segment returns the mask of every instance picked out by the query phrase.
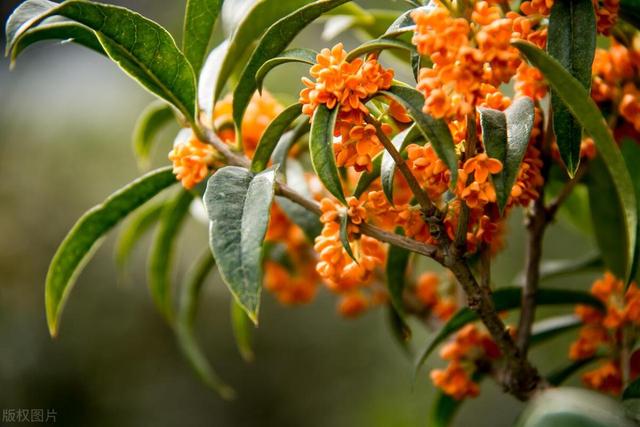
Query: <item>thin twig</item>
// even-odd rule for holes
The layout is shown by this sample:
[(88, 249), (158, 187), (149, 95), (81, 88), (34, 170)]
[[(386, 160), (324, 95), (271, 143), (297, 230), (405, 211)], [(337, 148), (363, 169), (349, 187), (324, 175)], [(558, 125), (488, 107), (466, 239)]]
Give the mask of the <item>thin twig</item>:
[(559, 208), (566, 200), (571, 194), (573, 190), (580, 182), (585, 175), (588, 170), (588, 162), (584, 159), (580, 164), (580, 165), (573, 178), (568, 181), (561, 190), (554, 200), (545, 208), (546, 212), (546, 215), (550, 221), (553, 220)]

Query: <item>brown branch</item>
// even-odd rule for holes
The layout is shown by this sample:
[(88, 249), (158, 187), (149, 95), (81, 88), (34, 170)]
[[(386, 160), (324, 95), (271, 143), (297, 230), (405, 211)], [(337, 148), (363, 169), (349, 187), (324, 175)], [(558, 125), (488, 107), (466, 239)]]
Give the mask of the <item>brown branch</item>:
[(585, 175), (588, 170), (588, 161), (583, 160), (580, 165), (573, 178), (568, 181), (561, 190), (554, 200), (545, 208), (547, 217), (548, 217), (549, 221), (553, 220), (559, 208), (566, 200), (571, 194), (573, 190), (580, 182)]
[[(455, 238), (455, 247), (459, 254), (463, 254), (466, 252), (467, 244), (467, 236), (469, 217), (469, 209), (465, 202), (461, 200), (460, 216), (458, 222)], [(465, 151), (463, 161), (475, 156), (477, 140), (476, 118), (475, 109), (474, 112), (469, 114), (466, 116), (467, 128), (467, 133), (465, 141)], [(468, 185), (473, 181), (473, 177), (469, 176), (465, 184)]]

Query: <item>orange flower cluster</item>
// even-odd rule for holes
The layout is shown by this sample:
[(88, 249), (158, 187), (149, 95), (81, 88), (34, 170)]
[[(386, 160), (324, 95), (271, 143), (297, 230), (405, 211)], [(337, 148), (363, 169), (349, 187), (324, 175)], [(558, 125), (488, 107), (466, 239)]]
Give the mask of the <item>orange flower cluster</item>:
[(445, 321), (449, 319), (454, 314), (458, 307), (454, 295), (441, 292), (441, 284), (438, 275), (432, 272), (427, 272), (420, 275), (417, 281), (415, 291), (418, 300), (440, 320)]
[(605, 314), (592, 307), (580, 306), (576, 307), (576, 312), (585, 324), (580, 330), (578, 338), (570, 347), (569, 356), (572, 360), (582, 360), (593, 356), (601, 349), (608, 352), (610, 359), (595, 370), (583, 374), (583, 381), (588, 387), (617, 395), (621, 392), (622, 384), (620, 353), (624, 339), (623, 328), (640, 326), (640, 291), (634, 282), (624, 292), (624, 283), (607, 271), (602, 278), (594, 282), (591, 293), (604, 303), (606, 310)]
[(347, 54), (341, 42), (330, 49), (323, 49), (316, 57), (317, 62), (309, 71), (315, 82), (305, 77), (301, 80), (306, 87), (300, 92), (300, 101), (303, 105), (303, 112), (312, 117), (318, 105), (323, 104), (332, 109), (339, 105), (340, 109), (334, 135), (341, 138), (334, 148), (339, 166), (351, 166), (359, 170), (371, 170), (371, 160), (382, 148), (374, 127), (366, 123), (364, 117), (369, 111), (365, 104), (367, 99), (381, 90), (390, 88), (395, 72), (383, 68), (373, 55), (364, 60), (360, 58), (347, 61)]
[(310, 302), (315, 296), (316, 292), (317, 274), (314, 268), (305, 268), (297, 274), (288, 270), (284, 266), (272, 261), (265, 262), (264, 281), (265, 288), (274, 293), (280, 302), (287, 305), (302, 304)]
[[(617, 20), (620, 0), (593, 0), (593, 3), (596, 15), (597, 27), (597, 31), (602, 34), (609, 35)], [(532, 0), (521, 3), (521, 9), (527, 16), (536, 16), (545, 17), (549, 15), (555, 0)]]
[(453, 341), (444, 346), (440, 352), (440, 356), (450, 364), (444, 369), (438, 369), (432, 370), (430, 376), (435, 386), (439, 388), (446, 394), (457, 400), (461, 400), (468, 397), (476, 397), (479, 393), (479, 385), (474, 382), (472, 377), (483, 365), (487, 365), (501, 356), (499, 349), (487, 332), (482, 332), (472, 323), (462, 328), (456, 335)]
[[(358, 314), (370, 305), (381, 302), (379, 293), (374, 290), (365, 295), (365, 289), (371, 285), (375, 268), (383, 264), (386, 256), (383, 245), (377, 240), (359, 233), (359, 226), (365, 219), (367, 214), (364, 203), (353, 197), (348, 197), (348, 208), (342, 208), (334, 201), (325, 197), (321, 202), (323, 230), (316, 239), (314, 247), (319, 256), (319, 260), (316, 266), (316, 271), (323, 278), (329, 289), (346, 297), (340, 304), (340, 310), (344, 315), (351, 316)], [(340, 214), (348, 216), (348, 239), (353, 258), (344, 247), (340, 235)]]
[(202, 142), (192, 135), (188, 140), (184, 141), (178, 138), (168, 156), (169, 160), (173, 162), (173, 172), (184, 188), (190, 189), (207, 177), (211, 168), (216, 158), (216, 152), (212, 146)]

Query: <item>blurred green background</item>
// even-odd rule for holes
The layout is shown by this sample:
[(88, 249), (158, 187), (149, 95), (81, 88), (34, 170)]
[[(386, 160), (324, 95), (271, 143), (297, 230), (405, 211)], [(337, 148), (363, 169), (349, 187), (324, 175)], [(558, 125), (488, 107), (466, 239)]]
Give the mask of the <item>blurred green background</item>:
[[(0, 313), (0, 409), (55, 408), (59, 425), (69, 426), (357, 426), (425, 426), (434, 394), (425, 368), (412, 388), (412, 361), (398, 347), (387, 327), (385, 313), (381, 309), (349, 322), (336, 315), (334, 298), (322, 289), (313, 305), (293, 309), (280, 306), (267, 292), (255, 341), (257, 360), (252, 364), (243, 363), (235, 350), (228, 317), (229, 295), (217, 277), (212, 277), (202, 296), (197, 331), (215, 368), (238, 392), (237, 400), (225, 403), (198, 382), (182, 359), (169, 329), (154, 309), (144, 281), (145, 251), (142, 243), (129, 267), (129, 279), (119, 284), (113, 260), (113, 236), (108, 239), (81, 276), (64, 313), (60, 337), (53, 341), (48, 335), (44, 316), (43, 287), (47, 265), (57, 246), (78, 216), (139, 174), (130, 146), (130, 133), (140, 110), (153, 98), (106, 59), (73, 44), (44, 43), (28, 49), (12, 72), (6, 59), (0, 60)], [(522, 407), (488, 381), (483, 384), (481, 397), (466, 402), (455, 423), (460, 426), (510, 426)], [(515, 213), (511, 220), (507, 250), (497, 259), (494, 282), (499, 286), (509, 285), (521, 267), (524, 250), (521, 214)], [(587, 252), (594, 246), (569, 228), (558, 224), (549, 230), (545, 244), (546, 258), (564, 258)], [(180, 34), (183, 2), (132, 1), (117, 1), (167, 26), (175, 35)], [(191, 221), (181, 239), (176, 278), (206, 244), (206, 227)], [(574, 336), (569, 334), (533, 351), (534, 359), (544, 373), (566, 360), (567, 344)], [(293, 66), (280, 69), (266, 83), (273, 92), (296, 96), (304, 68)], [(296, 44), (317, 48), (337, 42), (320, 40), (322, 26), (316, 23), (301, 35)], [(545, 283), (549, 286), (588, 288), (590, 276)], [(174, 128), (164, 132), (156, 164), (164, 164)], [(404, 7), (402, 2), (362, 1), (364, 7)], [(420, 348), (428, 335), (415, 324), (413, 345)], [(2, 1), (2, 24), (19, 1)], [(352, 37), (340, 37), (349, 48), (356, 43)], [(438, 365), (437, 356), (427, 366)]]

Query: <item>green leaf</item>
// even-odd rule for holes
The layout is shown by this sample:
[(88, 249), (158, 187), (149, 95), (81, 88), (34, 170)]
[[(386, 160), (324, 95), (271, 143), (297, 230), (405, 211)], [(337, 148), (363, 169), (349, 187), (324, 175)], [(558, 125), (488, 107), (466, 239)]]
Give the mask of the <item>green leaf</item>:
[(67, 40), (71, 40), (75, 43), (86, 47), (96, 52), (106, 56), (105, 51), (92, 30), (81, 24), (62, 18), (54, 17), (48, 19), (36, 27), (31, 29), (26, 32), (14, 43), (14, 47), (11, 51), (11, 66), (12, 68), (17, 57), (27, 48), (34, 43), (45, 40), (59, 40), (63, 42)]
[(209, 180), (205, 191), (204, 200), (210, 221), (210, 245), (214, 256), (218, 263), (220, 274), (238, 303), (247, 313), (250, 319), (257, 324), (262, 284), (262, 261), (263, 243), (270, 216), (270, 210), (274, 195), (275, 169), (269, 169), (256, 175), (240, 167), (228, 166), (218, 170)]
[(537, 322), (533, 325), (530, 341), (530, 345), (533, 346), (546, 341), (562, 333), (576, 329), (582, 325), (582, 320), (574, 315), (565, 315), (548, 318)]
[(249, 318), (241, 306), (232, 298), (230, 309), (232, 328), (237, 348), (242, 358), (245, 362), (252, 362), (255, 358), (255, 356), (252, 345), (252, 325)]
[[(393, 205), (393, 190), (396, 168), (396, 164), (389, 152), (385, 150), (382, 155), (382, 159), (380, 169), (381, 182), (383, 191), (389, 202)], [(417, 125), (413, 125), (394, 136), (391, 142), (401, 154), (406, 147), (417, 139), (422, 135)]]
[(411, 44), (407, 42), (390, 38), (380, 38), (365, 42), (348, 53), (345, 61), (351, 61), (360, 56), (373, 52), (378, 52), (387, 49), (395, 49), (405, 51), (410, 53), (415, 52), (415, 47)]
[[(233, 118), (236, 125), (236, 136), (240, 137), (239, 130), (247, 106), (257, 87), (255, 77), (262, 64), (280, 54), (301, 30), (305, 28), (318, 17), (336, 7), (351, 0), (321, 0), (304, 6), (285, 16), (269, 27), (265, 34), (263, 35), (245, 67), (234, 91), (233, 100)], [(289, 3), (281, 0), (277, 0), (282, 3)]]
[(415, 31), (415, 23), (411, 17), (411, 14), (416, 10), (420, 9), (428, 12), (434, 9), (437, 5), (431, 1), (429, 4), (424, 6), (409, 10), (405, 12), (396, 19), (387, 29), (384, 35), (385, 37), (394, 36), (398, 36), (404, 33), (411, 32)]
[[(405, 317), (405, 312), (403, 298), (403, 294), (406, 284), (406, 279), (408, 272), (409, 265), (411, 257), (411, 253), (405, 249), (392, 245), (389, 246), (385, 271), (386, 277), (387, 287), (389, 291), (390, 300), (393, 307), (403, 321)], [(401, 228), (396, 228), (396, 234), (403, 234)]]
[(435, 119), (422, 111), (425, 100), (422, 94), (416, 90), (408, 87), (394, 85), (381, 93), (402, 104), (413, 119), (417, 127), (431, 144), (439, 157), (446, 164), (450, 171), (451, 175), (451, 185), (454, 186), (457, 180), (458, 168), (458, 162), (452, 136), (448, 127), (445, 121), (441, 119)]
[[(544, 305), (572, 305), (579, 304), (588, 305), (596, 308), (602, 310), (604, 309), (602, 302), (588, 292), (559, 289), (540, 289), (536, 295), (536, 302), (537, 306)], [(416, 367), (416, 372), (435, 349), (450, 336), (466, 325), (478, 320), (477, 313), (466, 307), (458, 311), (429, 341), (417, 362)], [(513, 288), (509, 287), (496, 290), (492, 296), (496, 312), (520, 308), (521, 288)]]
[(291, 124), (296, 119), (302, 114), (302, 104), (296, 103), (288, 107), (280, 113), (277, 117), (273, 119), (263, 133), (257, 146), (251, 164), (251, 170), (254, 172), (259, 172), (265, 169), (277, 144), (285, 131)]
[(219, 97), (225, 85), (234, 71), (241, 68), (246, 62), (240, 58), (244, 58), (254, 45), (271, 25), (282, 17), (296, 10), (311, 1), (309, 0), (290, 0), (286, 1), (278, 0), (258, 0), (249, 8), (229, 39), (228, 49), (220, 65), (220, 70), (213, 94), (214, 103)]
[(346, 205), (346, 201), (337, 168), (333, 148), (333, 134), (339, 106), (336, 106), (333, 110), (329, 110), (323, 103), (316, 108), (311, 127), (309, 144), (312, 164), (315, 171), (318, 177), (330, 193), (334, 195), (338, 200)]
[[(309, 241), (313, 243), (315, 239), (320, 233), (322, 229), (322, 225), (319, 220), (318, 216), (299, 205), (284, 197), (276, 196), (277, 202), (289, 219), (302, 229)], [(305, 171), (297, 160), (293, 159), (288, 159), (285, 174), (288, 185), (297, 192), (309, 198), (313, 198), (305, 179)]]
[(175, 106), (192, 124), (195, 119), (195, 77), (192, 67), (176, 45), (172, 37), (165, 29), (154, 22), (136, 13), (121, 7), (89, 2), (82, 0), (68, 0), (61, 4), (37, 0), (27, 0), (21, 12), (10, 17), (8, 22), (7, 47), (10, 52), (22, 35), (45, 19), (54, 16), (62, 16), (84, 25), (94, 31), (96, 37), (109, 57), (115, 62), (128, 74), (151, 92)]
[[(596, 271), (601, 271), (604, 266), (602, 256), (598, 253), (590, 253), (582, 257), (575, 259), (549, 260), (542, 262), (540, 266), (540, 280), (546, 280), (585, 272)], [(521, 287), (525, 282), (525, 272), (521, 271), (513, 282)]]
[(47, 275), (45, 289), (45, 303), (49, 330), (52, 336), (57, 336), (60, 316), (68, 296), (80, 273), (95, 251), (100, 245), (102, 237), (130, 213), (176, 181), (170, 168), (163, 168), (150, 172), (114, 193), (101, 204), (89, 210), (75, 224), (58, 248), (51, 262)]
[(479, 108), (480, 120), (484, 145), (488, 155), (501, 161), (503, 165), (502, 171), (492, 176), (492, 181), (496, 191), (498, 205), (501, 213), (504, 211), (516, 179), (529, 142), (534, 122), (534, 106), (532, 100), (526, 96), (517, 100), (508, 108), (504, 112), (488, 108)]
[(553, 386), (558, 386), (562, 384), (574, 374), (584, 367), (599, 359), (599, 356), (593, 356), (585, 359), (574, 361), (570, 361), (553, 371), (546, 377), (548, 382)]
[[(566, 0), (553, 3), (549, 23), (547, 47), (549, 54), (553, 57), (574, 77), (581, 83), (587, 91), (591, 88), (591, 70), (595, 52), (596, 42), (596, 18), (592, 0)], [(553, 91), (551, 98), (553, 112), (553, 125), (560, 153), (570, 176), (574, 175), (579, 165), (580, 159), (580, 147), (582, 136), (582, 129), (580, 125), (560, 98)]]
[(127, 260), (131, 254), (136, 244), (142, 237), (159, 219), (165, 203), (155, 203), (143, 208), (133, 216), (120, 233), (117, 241), (115, 245), (115, 261), (120, 270), (124, 270)]
[(197, 76), (202, 66), (203, 60), (206, 54), (216, 20), (221, 10), (223, 0), (187, 0), (183, 30), (183, 51), (187, 59), (191, 64)]
[[(637, 167), (640, 163), (640, 146), (635, 140), (627, 139), (622, 142), (621, 151), (623, 156), (633, 183), (635, 191), (636, 200), (638, 204), (638, 215), (640, 215), (640, 168)], [(640, 283), (640, 224), (638, 224), (636, 236), (636, 241), (635, 254), (631, 273), (631, 277)]]
[(353, 259), (357, 264), (358, 262), (353, 253), (350, 245), (348, 227), (349, 223), (349, 219), (348, 214), (344, 213), (340, 215), (340, 229), (339, 236), (343, 247), (347, 253), (351, 257), (352, 261)]
[(173, 309), (171, 295), (171, 268), (173, 263), (176, 240), (182, 226), (189, 213), (189, 209), (193, 198), (193, 193), (181, 188), (177, 195), (171, 200), (166, 203), (160, 217), (158, 226), (149, 253), (147, 272), (148, 283), (151, 294), (157, 307), (170, 323), (173, 319)]
[(640, 2), (637, 0), (621, 0), (620, 2), (619, 15), (620, 17), (637, 28), (640, 28)]
[(393, 337), (404, 353), (408, 356), (412, 357), (412, 350), (410, 346), (411, 330), (405, 322), (391, 305), (386, 306), (387, 321)]
[(441, 391), (438, 391), (429, 419), (429, 427), (446, 427), (450, 425), (458, 410), (464, 401), (465, 400), (457, 400)]
[(227, 53), (229, 44), (228, 40), (224, 40), (209, 53), (200, 73), (198, 81), (197, 94), (198, 104), (202, 115), (208, 118), (212, 118), (214, 109), (214, 93), (215, 87), (218, 81), (221, 69), (222, 61)]
[(156, 136), (161, 129), (175, 118), (173, 110), (169, 105), (159, 100), (152, 103), (145, 108), (139, 117), (135, 125), (132, 140), (135, 153), (141, 165), (148, 165), (154, 140)]
[(627, 243), (627, 263), (623, 277), (628, 282), (630, 278), (633, 261), (633, 252), (636, 245), (636, 228), (638, 224), (637, 204), (632, 183), (623, 158), (609, 129), (597, 106), (581, 83), (570, 75), (558, 62), (530, 43), (517, 41), (512, 44), (519, 49), (533, 65), (537, 67), (583, 127), (594, 140), (599, 154), (603, 159), (615, 183), (614, 187), (619, 196), (621, 209), (624, 214), (625, 231), (622, 237)]
[(281, 54), (265, 62), (257, 71), (255, 77), (257, 89), (260, 93), (262, 92), (263, 82), (267, 74), (274, 68), (282, 64), (294, 62), (295, 63), (300, 63), (312, 65), (316, 64), (316, 57), (318, 53), (317, 51), (311, 49), (301, 48), (296, 48), (294, 49), (287, 50)]
[(356, 185), (356, 187), (353, 193), (353, 197), (359, 198), (380, 175), (381, 171), (381, 165), (383, 156), (386, 151), (384, 151), (376, 155), (372, 160), (372, 170), (370, 171), (365, 170), (361, 174)]
[(194, 325), (197, 312), (197, 304), (201, 289), (207, 277), (216, 264), (208, 248), (196, 260), (187, 273), (182, 289), (175, 331), (178, 345), (185, 358), (201, 381), (207, 386), (225, 399), (232, 399), (235, 395), (234, 390), (222, 382), (210, 365), (197, 340), (194, 330)]

